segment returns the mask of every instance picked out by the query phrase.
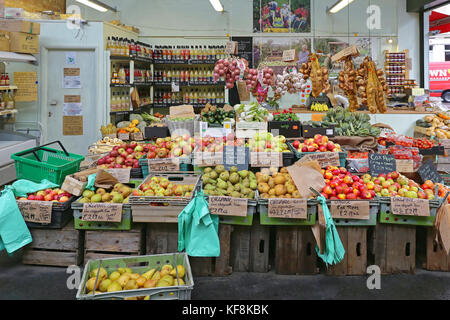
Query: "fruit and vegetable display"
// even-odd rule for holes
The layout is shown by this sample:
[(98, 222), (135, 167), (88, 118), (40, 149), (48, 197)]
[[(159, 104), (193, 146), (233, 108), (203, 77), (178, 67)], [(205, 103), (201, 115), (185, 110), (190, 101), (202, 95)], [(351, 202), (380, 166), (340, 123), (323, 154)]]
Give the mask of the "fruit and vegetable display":
[(150, 180), (141, 184), (138, 189), (132, 192), (132, 196), (165, 197), (183, 197), (187, 198), (191, 197), (192, 193), (195, 188), (195, 184), (183, 184), (170, 182), (167, 177), (160, 177), (152, 176)]
[(103, 169), (108, 168), (140, 168), (139, 161), (150, 149), (148, 145), (140, 144), (136, 142), (128, 143), (123, 143), (119, 145), (114, 146), (112, 150), (109, 154), (97, 160), (97, 168)]
[(345, 93), (348, 99), (349, 103), (349, 108), (348, 106), (349, 111), (354, 112), (359, 109), (358, 96), (358, 89), (356, 79), (357, 74), (354, 68), (353, 57), (354, 56), (350, 55), (345, 57), (340, 61), (344, 61), (344, 70), (339, 73), (339, 86)]
[(79, 203), (110, 203), (125, 204), (129, 203), (129, 197), (134, 191), (133, 189), (121, 183), (116, 183), (111, 190), (107, 190), (103, 188), (98, 188), (94, 191), (87, 189), (83, 191), (81, 199), (78, 200)]
[[(133, 272), (131, 268), (119, 268), (109, 273), (103, 268), (92, 270), (89, 274), (89, 278), (86, 283), (86, 290), (85, 294), (101, 293), (153, 288), (158, 287), (162, 287), (185, 286), (185, 282), (184, 279), (186, 271), (182, 265), (178, 265), (175, 267), (167, 263), (160, 268), (153, 268), (141, 274)], [(139, 299), (149, 299), (149, 297), (143, 297)], [(134, 298), (129, 298), (130, 300)]]
[(102, 125), (100, 130), (103, 136), (114, 134), (118, 133), (117, 132), (117, 127), (114, 125), (110, 123), (106, 126)]
[(368, 173), (360, 177), (349, 172), (348, 172), (346, 168), (333, 166), (329, 166), (325, 169), (322, 169), (323, 176), (326, 184), (321, 193), (326, 199), (335, 200), (372, 200), (376, 195), (375, 184), (372, 180), (372, 178)]
[(378, 197), (396, 197), (415, 198), (431, 200), (435, 198), (433, 190), (429, 189), (424, 190), (420, 189), (420, 185), (414, 181), (402, 175), (397, 172), (393, 172), (386, 174), (381, 174), (376, 177), (371, 178), (374, 185), (374, 189)]
[[(155, 113), (154, 115), (149, 114), (144, 112), (145, 113), (141, 113), (140, 115), (145, 123), (146, 121), (147, 126), (154, 127), (162, 127), (167, 125), (162, 121), (164, 119), (164, 115), (160, 115), (159, 113)], [(143, 131), (145, 130), (140, 130)]]
[(256, 102), (253, 102), (248, 105), (243, 104), (235, 105), (234, 108), (236, 115), (237, 119), (241, 121), (252, 122), (263, 122), (272, 121), (274, 117), (268, 110), (260, 105)]
[(198, 152), (223, 152), (225, 146), (236, 147), (241, 147), (246, 145), (245, 140), (246, 139), (236, 138), (234, 134), (230, 134), (226, 137), (216, 138), (210, 136), (206, 136), (202, 138), (197, 138), (195, 141), (196, 147)]
[(438, 142), (424, 138), (415, 138), (407, 136), (400, 134), (390, 134), (385, 136), (378, 139), (379, 144), (384, 146), (393, 145), (400, 146), (411, 149), (411, 148), (424, 149), (430, 149), (440, 144)]
[(239, 59), (230, 57), (225, 59), (219, 59), (216, 63), (214, 69), (214, 81), (216, 82), (220, 79), (225, 81), (226, 87), (228, 89), (232, 89), (234, 86), (234, 82), (244, 78), (244, 74), (246, 71), (249, 72), (248, 66), (248, 62), (243, 58)]
[(259, 132), (254, 135), (252, 139), (249, 140), (248, 145), (251, 152), (291, 152), (286, 142), (286, 138), (280, 135), (275, 137), (270, 133), (263, 132)]
[(27, 197), (16, 197), (16, 200), (21, 200), (40, 201), (55, 202), (64, 203), (68, 201), (72, 196), (71, 194), (59, 188), (52, 188), (54, 189), (48, 188), (50, 189), (47, 189), (35, 192), (36, 193), (27, 194)]
[(289, 108), (287, 111), (286, 109), (281, 112), (277, 112), (273, 113), (273, 121), (299, 121), (299, 119), (296, 113), (292, 112), (292, 108)]
[(377, 69), (374, 61), (370, 57), (366, 57), (358, 70), (356, 78), (359, 93), (362, 100), (362, 104), (368, 107), (371, 113), (387, 113), (387, 108), (385, 98), (385, 94), (390, 93), (384, 77), (384, 71), (381, 69)]
[(224, 122), (235, 122), (235, 118), (236, 114), (234, 109), (230, 106), (225, 106), (224, 108), (220, 108), (212, 105), (208, 103), (201, 111), (201, 121), (206, 122), (210, 125), (223, 125)]
[(298, 140), (292, 141), (292, 146), (299, 152), (342, 152), (342, 149), (340, 145), (330, 141), (328, 137), (317, 134), (313, 138), (305, 139), (303, 143)]
[(320, 66), (318, 57), (315, 53), (311, 53), (308, 58), (308, 62), (301, 65), (300, 72), (303, 74), (304, 80), (311, 79), (312, 87), (312, 91), (311, 95), (316, 98), (323, 93), (327, 93), (332, 89), (328, 81), (329, 73), (328, 69)]
[(279, 173), (277, 168), (272, 168), (268, 170), (264, 170), (256, 173), (256, 177), (258, 185), (259, 197), (263, 199), (274, 198), (300, 198), (302, 197), (295, 184), (292, 178), (288, 172), (287, 168), (283, 167), (284, 168), (280, 168)]
[(258, 187), (256, 175), (253, 172), (245, 170), (239, 171), (234, 165), (228, 172), (223, 165), (219, 165), (214, 168), (210, 167), (205, 168), (201, 178), (203, 185), (204, 194), (208, 196), (227, 196), (237, 198), (242, 198), (255, 199), (255, 191)]
[(376, 137), (380, 135), (381, 131), (378, 127), (373, 127), (370, 123), (370, 117), (368, 114), (358, 113), (353, 113), (341, 107), (340, 107), (329, 110), (326, 115), (322, 120), (322, 126), (329, 127), (327, 126), (334, 125), (335, 127), (335, 136), (374, 136)]
[(147, 159), (153, 159), (176, 158), (185, 158), (189, 156), (193, 151), (195, 147), (195, 139), (188, 134), (181, 136), (175, 134), (170, 137), (162, 138), (158, 138), (153, 144), (153, 142), (147, 145), (148, 151), (147, 155)]
[(416, 121), (416, 125), (420, 127), (426, 128), (426, 135), (432, 137), (436, 137), (439, 139), (450, 139), (450, 116), (442, 112), (435, 115), (426, 116), (422, 119)]
[[(421, 186), (421, 188), (426, 192), (424, 193), (431, 194), (431, 191), (435, 197), (444, 198), (449, 191), (450, 193), (450, 187), (445, 186), (444, 184), (438, 183), (434, 183), (430, 180), (426, 180)], [(447, 198), (447, 203), (450, 203), (450, 196), (448, 197)], [(437, 193), (436, 191), (437, 188)]]
[(92, 154), (100, 154), (110, 152), (113, 148), (113, 147), (122, 145), (124, 142), (120, 139), (116, 138), (104, 137), (103, 139), (99, 140), (95, 143), (89, 147), (89, 153)]

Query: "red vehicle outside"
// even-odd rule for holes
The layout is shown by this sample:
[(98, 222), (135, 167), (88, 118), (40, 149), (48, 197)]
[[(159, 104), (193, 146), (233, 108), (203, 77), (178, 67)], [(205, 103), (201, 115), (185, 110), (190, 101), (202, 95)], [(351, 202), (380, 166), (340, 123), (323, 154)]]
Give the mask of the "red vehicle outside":
[(429, 64), (430, 87), (430, 95), (433, 97), (441, 97), (446, 102), (450, 102), (450, 62), (433, 62)]

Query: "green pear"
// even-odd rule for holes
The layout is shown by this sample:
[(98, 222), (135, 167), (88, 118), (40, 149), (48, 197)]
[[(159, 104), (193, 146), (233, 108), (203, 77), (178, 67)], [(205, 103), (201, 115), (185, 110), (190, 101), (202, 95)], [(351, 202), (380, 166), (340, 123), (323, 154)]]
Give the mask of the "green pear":
[(232, 166), (230, 169), (230, 173), (237, 173), (238, 172), (238, 168), (236, 166)]
[(223, 180), (220, 178), (217, 181), (217, 187), (223, 189), (227, 189), (227, 183)]
[(232, 184), (234, 184), (239, 183), (240, 179), (240, 177), (238, 173), (234, 172), (230, 175), (229, 180)]
[(249, 174), (250, 173), (246, 170), (243, 170), (238, 172), (241, 178), (246, 178)]
[(225, 167), (222, 165), (218, 165), (217, 167), (216, 165), (215, 171), (219, 174), (225, 171)]
[(216, 171), (211, 171), (209, 174), (210, 178), (215, 180), (216, 179), (217, 179), (219, 175), (218, 174)]
[(224, 181), (228, 181), (229, 177), (230, 176), (228, 171), (223, 171), (225, 172), (220, 173), (220, 177), (219, 175), (220, 179), (222, 179)]

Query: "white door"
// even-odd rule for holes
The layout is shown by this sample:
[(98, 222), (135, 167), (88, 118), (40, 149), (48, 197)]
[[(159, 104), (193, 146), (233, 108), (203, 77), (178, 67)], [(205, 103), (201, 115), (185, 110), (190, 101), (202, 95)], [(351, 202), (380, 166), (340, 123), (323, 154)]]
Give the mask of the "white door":
[[(98, 115), (97, 111), (97, 78), (96, 53), (94, 49), (90, 50), (80, 50), (48, 49), (42, 65), (44, 69), (42, 74), (45, 87), (43, 93), (44, 96), (42, 109), (44, 121), (43, 122), (45, 133), (45, 143), (60, 140), (68, 152), (83, 155), (88, 154), (88, 149), (89, 145), (95, 142), (99, 131), (97, 119)], [(79, 69), (81, 88), (68, 88), (64, 83), (64, 68), (72, 68)], [(81, 114), (76, 111), (76, 108), (66, 108), (66, 116), (64, 115), (65, 105), (65, 96), (80, 96), (81, 106)], [(82, 130), (81, 132), (75, 123), (82, 123)], [(63, 130), (64, 116), (65, 119), (67, 133)], [(70, 62), (70, 57), (75, 57), (74, 62)], [(74, 117), (69, 119), (67, 115)], [(72, 53), (67, 55), (68, 51)]]

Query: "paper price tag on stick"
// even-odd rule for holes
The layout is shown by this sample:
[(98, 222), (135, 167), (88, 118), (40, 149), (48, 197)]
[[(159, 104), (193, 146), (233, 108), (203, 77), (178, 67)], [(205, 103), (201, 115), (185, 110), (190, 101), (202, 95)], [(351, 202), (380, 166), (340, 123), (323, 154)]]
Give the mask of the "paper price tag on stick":
[(82, 220), (87, 221), (110, 222), (116, 222), (120, 223), (122, 220), (122, 210), (123, 206), (122, 204), (104, 203), (83, 203)]
[(240, 216), (244, 217), (247, 216), (248, 199), (244, 198), (237, 198), (218, 196), (209, 196), (209, 209), (211, 214), (229, 216)]
[(33, 201), (21, 200), (17, 202), (19, 209), (23, 216), (25, 221), (34, 223), (51, 224), (52, 207), (53, 203), (49, 201)]
[(272, 218), (284, 218), (303, 219), (307, 219), (307, 199), (268, 199), (268, 216)]

